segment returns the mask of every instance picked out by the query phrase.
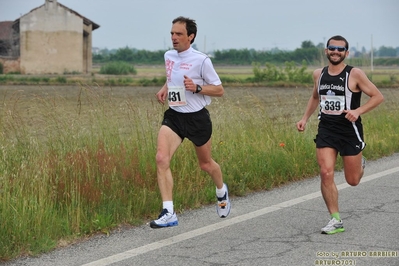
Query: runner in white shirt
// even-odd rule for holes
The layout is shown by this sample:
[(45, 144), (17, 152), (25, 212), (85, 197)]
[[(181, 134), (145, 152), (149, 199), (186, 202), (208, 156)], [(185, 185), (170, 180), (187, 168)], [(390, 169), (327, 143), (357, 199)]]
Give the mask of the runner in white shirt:
[(211, 97), (203, 93), (198, 93), (188, 90), (184, 87), (184, 76), (189, 77), (193, 83), (201, 86), (201, 88), (209, 84), (217, 86), (221, 85), (221, 82), (215, 70), (209, 57), (202, 53), (197, 51), (190, 47), (189, 49), (181, 52), (175, 50), (171, 50), (165, 53), (165, 62), (167, 78), (168, 96), (169, 106), (174, 110), (181, 113), (190, 113), (199, 111), (211, 103)]
[(220, 166), (211, 158), (211, 144), (212, 124), (209, 113), (205, 107), (211, 103), (211, 96), (220, 97), (224, 94), (224, 89), (209, 57), (202, 53), (190, 47), (196, 38), (197, 26), (194, 20), (183, 17), (178, 17), (172, 21), (171, 37), (174, 50), (165, 52), (166, 83), (156, 95), (159, 102), (164, 104), (167, 99), (170, 108), (166, 110), (158, 136), (156, 160), (157, 168), (157, 179), (163, 203), (163, 210), (156, 220), (150, 222), (151, 228), (161, 228), (178, 225), (178, 220), (173, 207), (173, 179), (170, 167), (170, 162), (175, 152), (185, 138), (193, 142), (201, 169), (209, 174), (214, 182), (216, 187), (217, 204), (216, 209), (219, 217), (224, 218), (228, 216), (231, 208), (227, 187), (224, 183)]

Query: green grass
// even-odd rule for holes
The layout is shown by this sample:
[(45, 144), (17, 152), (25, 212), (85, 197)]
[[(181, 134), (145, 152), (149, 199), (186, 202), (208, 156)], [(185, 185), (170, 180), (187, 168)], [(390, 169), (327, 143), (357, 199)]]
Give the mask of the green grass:
[[(98, 232), (108, 234), (112, 228), (122, 224), (140, 225), (159, 214), (161, 202), (156, 180), (155, 156), (157, 135), (165, 106), (159, 105), (154, 96), (160, 87), (109, 87), (80, 85), (55, 87), (25, 86), (3, 86), (1, 90), (0, 123), (0, 219), (0, 260), (7, 260), (20, 255), (34, 255)], [(232, 197), (244, 196), (251, 192), (271, 189), (289, 182), (315, 176), (318, 172), (313, 141), (317, 128), (316, 114), (312, 116), (304, 133), (298, 133), (294, 125), (302, 115), (311, 92), (309, 87), (286, 88), (244, 87), (226, 87), (225, 97), (215, 98), (209, 108), (214, 125), (213, 144), (213, 157), (220, 164)], [(174, 179), (174, 202), (176, 211), (181, 212), (208, 204), (215, 204), (215, 189), (210, 177), (200, 171), (192, 144), (185, 140), (171, 162)], [(363, 115), (367, 147), (363, 153), (370, 160), (399, 151), (399, 119), (397, 115), (399, 107), (399, 89), (381, 89), (387, 101), (371, 113)]]

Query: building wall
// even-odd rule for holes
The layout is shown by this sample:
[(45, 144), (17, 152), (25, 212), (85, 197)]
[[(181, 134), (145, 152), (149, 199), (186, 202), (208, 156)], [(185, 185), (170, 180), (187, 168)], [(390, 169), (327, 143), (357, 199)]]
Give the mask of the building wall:
[(46, 4), (34, 10), (20, 18), (20, 55), (21, 61), (20, 63), (21, 73), (26, 74), (42, 74), (55, 73), (59, 74), (76, 72), (80, 73), (84, 73), (89, 70), (83, 67), (88, 63), (84, 63), (83, 54), (84, 45), (83, 38), (83, 19), (61, 6), (57, 5), (57, 2), (46, 2)]
[(3, 72), (4, 74), (9, 73), (19, 73), (20, 71), (20, 59), (18, 58), (8, 58), (0, 56), (0, 62), (3, 66)]
[(84, 25), (83, 44), (83, 72), (87, 73), (91, 72), (92, 68), (92, 24), (88, 25)]

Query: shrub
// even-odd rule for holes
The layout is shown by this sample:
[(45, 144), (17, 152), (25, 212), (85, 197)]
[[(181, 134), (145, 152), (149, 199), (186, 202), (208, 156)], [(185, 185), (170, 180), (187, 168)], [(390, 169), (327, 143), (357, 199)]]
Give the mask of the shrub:
[(67, 79), (64, 77), (60, 77), (60, 76), (56, 78), (56, 82), (59, 83), (67, 84), (65, 83), (67, 83)]
[(285, 62), (285, 66), (284, 68), (268, 63), (266, 63), (264, 68), (261, 68), (259, 63), (253, 63), (253, 70), (254, 76), (253, 80), (256, 82), (268, 81), (271, 82), (277, 82), (281, 81), (288, 82), (295, 82), (304, 84), (312, 82), (312, 75), (306, 72), (307, 70), (306, 62), (303, 60), (301, 68), (298, 68), (295, 63), (296, 62), (290, 61), (292, 62)]
[(296, 82), (304, 84), (307, 83), (311, 83), (312, 81), (312, 76), (311, 74), (306, 72), (307, 70), (307, 65), (305, 59), (304, 61), (303, 59), (301, 68), (296, 67), (295, 62), (286, 62), (285, 65), (285, 71), (287, 79), (286, 81), (292, 82)]

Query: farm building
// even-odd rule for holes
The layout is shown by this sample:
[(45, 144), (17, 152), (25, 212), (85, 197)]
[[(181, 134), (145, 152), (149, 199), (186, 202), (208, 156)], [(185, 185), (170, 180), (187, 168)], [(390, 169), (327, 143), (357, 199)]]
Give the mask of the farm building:
[(12, 22), (8, 21), (0, 22), (0, 61), (3, 65), (5, 73), (10, 72), (19, 72), (23, 74), (52, 74), (75, 73), (90, 73), (92, 68), (92, 32), (99, 27), (99, 25), (65, 6), (55, 0), (45, 0), (44, 4), (34, 9)]

